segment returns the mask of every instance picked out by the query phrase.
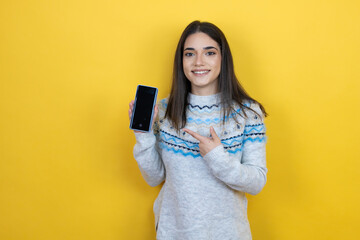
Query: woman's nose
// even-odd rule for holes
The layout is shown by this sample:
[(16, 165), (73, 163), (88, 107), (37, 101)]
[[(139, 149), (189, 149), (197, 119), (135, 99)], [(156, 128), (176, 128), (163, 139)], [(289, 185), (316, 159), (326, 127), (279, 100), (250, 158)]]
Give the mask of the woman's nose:
[(202, 54), (198, 54), (196, 57), (196, 63), (195, 61), (196, 66), (199, 66), (203, 65), (203, 58)]

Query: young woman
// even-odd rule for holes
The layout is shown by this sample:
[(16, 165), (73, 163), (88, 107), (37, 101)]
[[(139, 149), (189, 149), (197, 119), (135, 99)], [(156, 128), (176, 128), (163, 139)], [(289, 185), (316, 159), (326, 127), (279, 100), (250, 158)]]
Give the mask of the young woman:
[[(265, 128), (263, 119), (267, 115), (262, 105), (249, 96), (242, 87), (235, 76), (232, 57), (228, 43), (222, 31), (211, 23), (195, 21), (186, 27), (180, 39), (176, 50), (173, 73), (172, 89), (169, 97), (160, 101), (155, 108), (156, 119), (153, 125), (153, 131), (149, 133), (135, 132), (136, 142), (134, 149), (134, 155), (143, 176), (149, 185), (156, 186), (165, 181), (154, 204), (155, 223), (158, 240), (210, 240), (251, 239), (250, 227), (247, 217), (247, 201), (245, 193), (258, 194), (265, 185), (267, 171), (265, 153)], [(132, 116), (133, 100), (129, 109), (129, 116)]]

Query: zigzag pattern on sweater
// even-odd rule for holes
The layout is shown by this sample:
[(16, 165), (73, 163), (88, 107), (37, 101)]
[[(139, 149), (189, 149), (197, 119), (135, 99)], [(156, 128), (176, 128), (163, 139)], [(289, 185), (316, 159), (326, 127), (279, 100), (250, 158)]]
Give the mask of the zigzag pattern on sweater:
[[(191, 108), (197, 108), (201, 110), (206, 108), (208, 109), (212, 109), (214, 107), (218, 108), (219, 106), (219, 104), (214, 104), (209, 106), (207, 105), (201, 106), (197, 105), (193, 105), (189, 103), (188, 106)], [(250, 105), (251, 104), (247, 103), (242, 104), (247, 107), (250, 107)]]
[(207, 105), (202, 106), (198, 105), (194, 105), (188, 104), (187, 106), (187, 110), (192, 113), (196, 115), (202, 114), (201, 115), (205, 114), (210, 116), (211, 115), (215, 113), (216, 115), (216, 113), (220, 114), (220, 108), (218, 104), (214, 104), (209, 106)]
[[(196, 105), (188, 104), (188, 110), (196, 114), (197, 113), (201, 113), (201, 114), (205, 113), (209, 114), (213, 114), (221, 111), (220, 104), (214, 104), (209, 106), (207, 105), (199, 106), (201, 105)], [(236, 112), (235, 115), (239, 114), (242, 111), (241, 108), (234, 106), (232, 107), (236, 108), (235, 112)], [(247, 107), (250, 107), (250, 104), (244, 103), (243, 105)], [(234, 112), (232, 112), (233, 113), (234, 115)]]
[[(170, 151), (181, 154), (185, 156), (192, 156), (196, 158), (200, 156), (199, 146), (197, 142), (194, 142), (183, 139), (169, 133), (163, 130), (160, 130), (160, 147), (165, 150)], [(253, 133), (249, 134), (242, 134), (221, 140), (222, 145), (223, 143), (224, 148), (228, 153), (233, 154), (237, 153), (242, 151), (245, 143), (249, 141), (252, 142), (259, 141), (257, 142), (262, 142), (266, 140), (265, 133)], [(249, 136), (245, 139), (244, 136)], [(258, 137), (251, 137), (256, 136)]]
[(167, 143), (171, 143), (173, 146), (177, 146), (182, 147), (185, 145), (188, 150), (194, 149), (198, 149), (198, 143), (185, 140), (181, 138), (175, 136), (162, 130), (160, 130), (160, 135), (161, 141), (163, 141)]
[(260, 123), (262, 124), (249, 125), (245, 125), (244, 133), (246, 134), (247, 133), (254, 132), (252, 131), (259, 132), (263, 132), (265, 131), (265, 127), (264, 123)]
[[(167, 132), (163, 130), (160, 130), (160, 138), (165, 142), (171, 143), (177, 146), (184, 146), (184, 145), (188, 148), (198, 148), (198, 143), (196, 142), (189, 141), (178, 137)], [(222, 141), (220, 142), (224, 145), (226, 149), (236, 147), (242, 144), (244, 133), (236, 136), (220, 140)], [(262, 133), (252, 133), (254, 134), (250, 134), (248, 135), (260, 134)], [(241, 144), (233, 145), (235, 143), (241, 143)]]
[[(161, 142), (160, 145), (161, 148), (174, 153), (178, 153), (184, 156), (191, 156), (195, 158), (200, 157), (201, 157), (200, 151), (199, 150), (191, 149), (173, 144), (165, 142)], [(232, 154), (236, 154), (237, 152), (241, 152), (243, 149), (243, 144), (239, 144), (234, 146), (235, 147), (240, 146), (240, 148), (236, 148), (232, 150), (228, 147), (224, 147), (224, 149), (226, 149), (228, 153)], [(248, 139), (250, 140), (248, 141), (254, 141), (252, 140)], [(259, 140), (262, 141), (264, 140)], [(179, 148), (174, 148), (177, 147)]]
[[(176, 146), (173, 144), (161, 141), (160, 146), (161, 148), (174, 153), (178, 153), (184, 156), (191, 156), (195, 158), (200, 157), (201, 157), (200, 151), (198, 150), (190, 149), (180, 146)], [(238, 152), (242, 151), (242, 144), (238, 144), (241, 145), (241, 148), (236, 148), (233, 150), (227, 150), (229, 153), (234, 154)], [(224, 149), (227, 149), (229, 147), (224, 147)], [(176, 148), (174, 147), (178, 147), (178, 149)]]
[[(192, 149), (177, 145), (173, 144), (163, 141), (161, 141), (159, 145), (162, 149), (176, 153), (178, 153), (184, 156), (189, 156), (189, 155), (195, 158), (200, 157), (201, 157), (200, 151), (198, 150)], [(196, 153), (193, 153), (194, 152)]]
[(191, 108), (197, 108), (201, 110), (206, 109), (204, 108), (211, 109), (214, 107), (219, 107), (219, 105), (215, 104), (214, 104), (210, 106), (205, 105), (203, 106), (189, 104), (187, 105)]
[[(191, 124), (194, 123), (198, 125), (203, 124), (217, 124), (221, 123), (224, 119), (224, 117), (218, 118), (217, 117), (213, 118), (205, 118), (207, 119), (196, 118), (188, 117), (187, 119), (187, 123)], [(232, 118), (240, 113), (241, 109), (239, 108), (234, 112), (230, 114), (228, 115), (230, 116), (225, 116), (225, 122)]]
[(260, 123), (262, 124), (246, 125), (245, 124), (244, 135), (245, 135), (244, 140), (244, 144), (246, 141), (250, 141), (252, 142), (257, 141), (262, 142), (266, 140), (265, 133), (265, 127), (264, 123)]

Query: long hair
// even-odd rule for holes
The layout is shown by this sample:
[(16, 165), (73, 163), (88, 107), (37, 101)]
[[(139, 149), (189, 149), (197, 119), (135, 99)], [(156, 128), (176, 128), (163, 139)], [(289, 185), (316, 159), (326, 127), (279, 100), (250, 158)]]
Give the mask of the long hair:
[(184, 43), (189, 35), (200, 32), (204, 33), (217, 42), (220, 47), (221, 55), (221, 67), (218, 79), (218, 88), (221, 98), (223, 118), (225, 123), (225, 116), (229, 116), (232, 112), (236, 112), (232, 105), (234, 101), (239, 105), (244, 116), (247, 117), (244, 110), (249, 109), (258, 115), (260, 115), (250, 108), (244, 105), (244, 100), (247, 100), (255, 102), (259, 105), (262, 112), (266, 118), (267, 114), (263, 106), (258, 102), (249, 96), (236, 77), (234, 70), (232, 55), (227, 41), (224, 34), (218, 27), (211, 23), (207, 22), (194, 21), (186, 27), (181, 36), (176, 49), (173, 70), (173, 75), (172, 86), (165, 115), (165, 116), (178, 131), (186, 125), (186, 110), (188, 103), (188, 94), (191, 90), (191, 83), (186, 77), (183, 70), (183, 59)]

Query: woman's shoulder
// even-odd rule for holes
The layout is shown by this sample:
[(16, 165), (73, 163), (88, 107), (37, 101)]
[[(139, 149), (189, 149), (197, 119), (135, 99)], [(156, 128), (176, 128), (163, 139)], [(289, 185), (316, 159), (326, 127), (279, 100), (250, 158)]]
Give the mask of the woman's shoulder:
[(158, 103), (158, 107), (159, 113), (158, 113), (160, 118), (164, 118), (166, 111), (168, 103), (168, 97), (161, 99)]
[[(245, 100), (241, 103), (245, 106), (247, 112), (251, 112), (254, 114), (256, 113), (252, 112), (255, 111), (257, 113), (261, 115), (263, 115), (263, 113), (260, 107), (260, 104), (257, 102), (253, 100)], [(252, 111), (250, 110), (254, 110)]]
[(166, 109), (168, 103), (169, 97), (168, 97), (161, 99), (159, 102), (159, 108), (160, 106)]
[(258, 123), (263, 121), (265, 116), (261, 108), (259, 103), (253, 100), (249, 100), (247, 99), (242, 101), (241, 106), (239, 104), (235, 103), (236, 108), (240, 108), (242, 113), (246, 113), (244, 114), (245, 116), (244, 117), (247, 123), (254, 124)]

